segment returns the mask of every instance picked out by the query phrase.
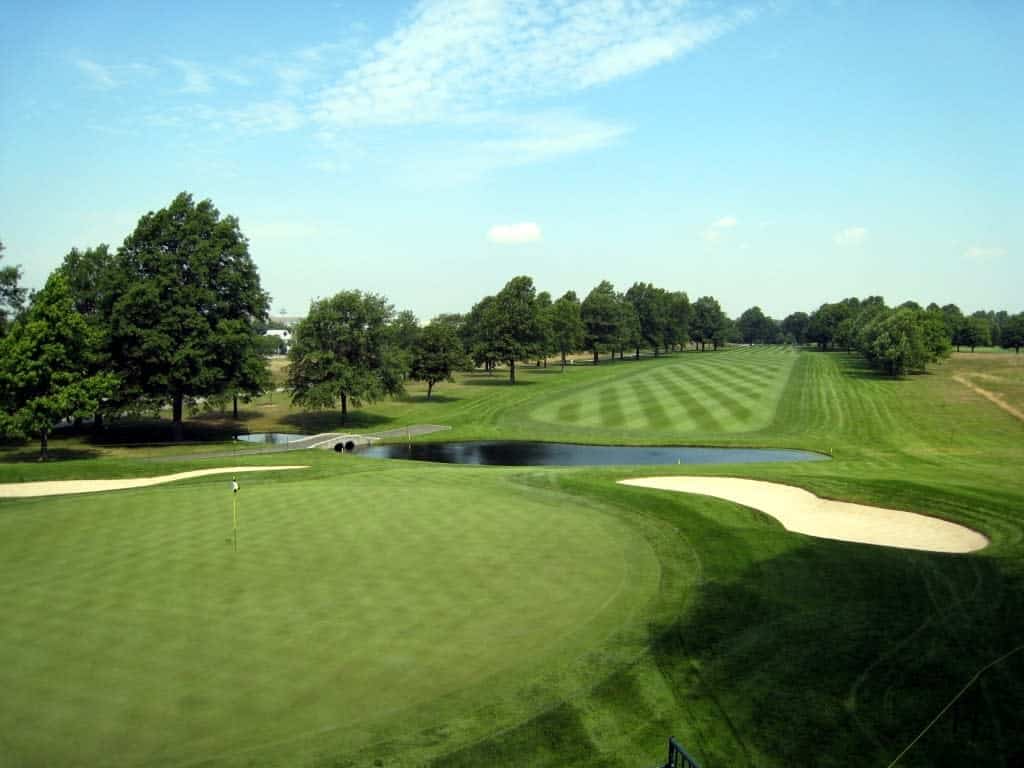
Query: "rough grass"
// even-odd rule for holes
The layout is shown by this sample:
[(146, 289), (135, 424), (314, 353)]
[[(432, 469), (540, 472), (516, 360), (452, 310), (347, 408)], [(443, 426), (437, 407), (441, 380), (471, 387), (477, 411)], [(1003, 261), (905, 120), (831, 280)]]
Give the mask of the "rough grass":
[[(416, 422), (452, 423), (456, 437), (512, 436), (621, 442), (693, 442), (833, 449), (834, 462), (657, 469), (653, 471), (739, 475), (799, 484), (821, 495), (934, 514), (975, 527), (990, 537), (992, 546), (973, 555), (939, 555), (821, 540), (790, 534), (761, 514), (723, 501), (614, 485), (638, 469), (494, 469), (391, 464), (311, 452), (312, 477), (246, 481), (245, 498), (289, 499), (264, 531), (258, 562), (245, 561), (245, 579), (226, 569), (224, 510), (200, 516), (189, 504), (224, 485), (209, 479), (182, 486), (178, 503), (162, 507), (166, 489), (152, 488), (119, 509), (105, 497), (0, 504), (3, 687), (20, 693), (2, 698), (0, 733), (40, 762), (75, 763), (79, 743), (51, 737), (62, 727), (78, 728), (87, 747), (107, 737), (136, 763), (169, 764), (201, 754), (208, 764), (654, 765), (671, 732), (707, 767), (888, 764), (980, 668), (1024, 642), (1023, 424), (951, 378), (958, 372), (1003, 375), (985, 355), (959, 356), (930, 374), (889, 381), (844, 354), (755, 349), (543, 371), (527, 369), (515, 389), (481, 373), (440, 389), (438, 403), (411, 397), (366, 408), (365, 417), (390, 426)], [(460, 618), (461, 596), (484, 578), (464, 558), (471, 551), (490, 561), (509, 547), (531, 567), (485, 588), (479, 610), (493, 616), (523, 578), (531, 585), (514, 610), (529, 617), (573, 609), (571, 595), (591, 595), (576, 568), (593, 569), (598, 584), (615, 563), (589, 525), (645, 545), (659, 563), (656, 595), (574, 646), (571, 638), (545, 656), (509, 630), (503, 648), (525, 666), (493, 667), (472, 628), (454, 644), (430, 629)], [(1024, 756), (1024, 651), (986, 672), (899, 764), (1016, 766)], [(344, 644), (362, 648), (361, 631), (392, 649), (373, 624), (332, 624), (333, 611), (350, 611), (349, 579), (362, 584), (364, 600), (408, 598), (404, 611), (387, 611), (388, 621), (418, 649), (403, 678), (421, 699), (361, 730), (339, 708), (347, 675), (369, 674), (390, 655), (370, 653), (338, 675), (317, 677), (304, 657), (323, 660)], [(220, 669), (231, 606), (246, 611), (250, 646), (264, 649), (238, 678)], [(51, 477), (153, 472), (151, 463), (101, 459), (55, 462), (39, 471)], [(191, 655), (161, 663), (169, 645), (187, 645), (197, 633), (211, 650), (196, 675)], [(349, 488), (361, 499), (360, 524), (350, 531), (341, 512), (317, 499), (344, 497)], [(443, 694), (441, 681), (465, 673), (474, 652), (484, 653), (475, 683)], [(311, 507), (308, 534), (294, 542), (279, 522)], [(373, 713), (393, 692), (366, 686), (358, 708)], [(432, 536), (450, 515), (459, 521), (450, 550)], [(177, 553), (154, 569), (141, 564), (159, 543)], [(157, 720), (137, 678), (153, 686), (167, 716)], [(382, 538), (374, 534), (404, 507), (419, 510)], [(422, 574), (437, 566), (457, 574), (446, 579), (414, 578), (406, 563)], [(344, 557), (363, 540), (373, 541), (365, 562)], [(499, 519), (518, 514), (531, 522), (510, 534)], [(581, 539), (560, 543), (562, 514)], [(529, 547), (556, 541), (544, 558), (530, 560)], [(343, 583), (323, 578), (317, 566), (347, 574)], [(165, 745), (144, 731), (172, 728)], [(275, 708), (275, 694), (291, 703), (292, 715)], [(348, 599), (332, 603), (325, 582)], [(209, 524), (219, 531), (211, 544), (203, 536)], [(298, 556), (309, 546), (313, 564)]]

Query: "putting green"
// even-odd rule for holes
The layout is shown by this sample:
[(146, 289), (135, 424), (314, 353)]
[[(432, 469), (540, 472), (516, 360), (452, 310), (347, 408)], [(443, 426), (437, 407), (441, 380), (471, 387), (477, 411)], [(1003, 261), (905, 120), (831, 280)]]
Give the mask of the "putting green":
[(36, 764), (175, 764), (206, 760), (261, 763), (291, 755), (352, 754), (386, 740), (417, 742), (425, 728), (453, 747), (529, 717), (586, 684), (596, 664), (641, 648), (646, 608), (659, 590), (659, 562), (639, 526), (622, 523), (609, 510), (562, 493), (521, 486), (510, 472), (466, 468), (394, 466), (374, 469), (322, 479), (253, 476), (240, 493), (238, 551), (231, 547), (231, 495), (222, 479), (85, 496), (9, 501), (0, 505), (0, 562), (4, 562), (0, 602), (0, 731), (7, 756)]

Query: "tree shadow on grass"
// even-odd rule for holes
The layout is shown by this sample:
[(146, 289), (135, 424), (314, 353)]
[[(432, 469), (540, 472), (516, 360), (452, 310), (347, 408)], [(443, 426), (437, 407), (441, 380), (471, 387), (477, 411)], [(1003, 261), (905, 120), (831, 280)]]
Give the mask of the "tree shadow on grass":
[(375, 428), (395, 423), (395, 419), (359, 410), (350, 411), (343, 424), (340, 410), (316, 411), (293, 412), (280, 417), (280, 423), (296, 429), (299, 433), (308, 434), (315, 434), (331, 432), (345, 432)]
[[(48, 453), (47, 461), (62, 461), (95, 459), (102, 455), (100, 451), (88, 447), (71, 448), (52, 447), (52, 443)], [(40, 451), (39, 446), (27, 445), (21, 448), (6, 449), (0, 450), (0, 463), (35, 463), (40, 461)]]
[[(719, 739), (692, 745), (704, 765), (817, 765), (888, 764), (979, 669), (1019, 643), (1024, 610), (1019, 580), (986, 558), (943, 555), (819, 540), (750, 566), (739, 578), (706, 581), (698, 590), (691, 612), (657, 637), (651, 647), (663, 676), (690, 710), (721, 723)], [(1024, 710), (1024, 658), (1010, 658), (954, 706), (914, 748), (913, 765), (1002, 765), (1006, 755), (1024, 752), (1024, 733), (1019, 728), (1019, 713)]]
[[(173, 425), (169, 419), (149, 418), (132, 418), (113, 421), (100, 428), (82, 427), (80, 433), (88, 443), (103, 446), (145, 444), (175, 443)], [(237, 426), (235, 422), (223, 422), (194, 419), (185, 419), (182, 424), (182, 442), (220, 442), (232, 440), (236, 434), (247, 432), (246, 428)]]
[(461, 401), (463, 398), (452, 396), (439, 395), (435, 392), (428, 401), (426, 394), (407, 395), (402, 398), (402, 402), (413, 404), (443, 404), (457, 402)]
[(503, 386), (510, 387), (531, 386), (537, 383), (519, 378), (513, 386), (506, 375), (501, 377), (497, 375), (493, 377), (465, 379), (461, 383), (467, 386)]

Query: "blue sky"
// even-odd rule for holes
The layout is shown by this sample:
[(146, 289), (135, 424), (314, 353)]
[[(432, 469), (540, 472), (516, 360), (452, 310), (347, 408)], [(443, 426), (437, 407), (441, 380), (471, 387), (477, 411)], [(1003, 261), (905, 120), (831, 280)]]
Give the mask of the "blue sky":
[(462, 311), (518, 274), (531, 274), (540, 290), (585, 293), (604, 278), (623, 290), (639, 279), (697, 297), (711, 293), (734, 316), (755, 303), (775, 317), (851, 295), (957, 303), (964, 309), (1024, 309), (1024, 2), (774, 3), (483, 1), (443, 2), (221, 3), (19, 2), (7, 6), (0, 37), (0, 233), (8, 263), (21, 263), (28, 286), (38, 287), (71, 247), (121, 243), (143, 213), (165, 206), (183, 189), (238, 217), (276, 311), (302, 314), (311, 299), (354, 288), (379, 292), (426, 320), (439, 312)]

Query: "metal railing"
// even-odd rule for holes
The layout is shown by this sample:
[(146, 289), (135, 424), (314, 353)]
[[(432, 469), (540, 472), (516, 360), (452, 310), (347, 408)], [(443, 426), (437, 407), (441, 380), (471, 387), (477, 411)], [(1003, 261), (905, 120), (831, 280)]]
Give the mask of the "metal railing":
[(693, 759), (673, 737), (669, 737), (668, 742), (668, 754), (666, 763), (659, 768), (700, 768), (699, 764)]

